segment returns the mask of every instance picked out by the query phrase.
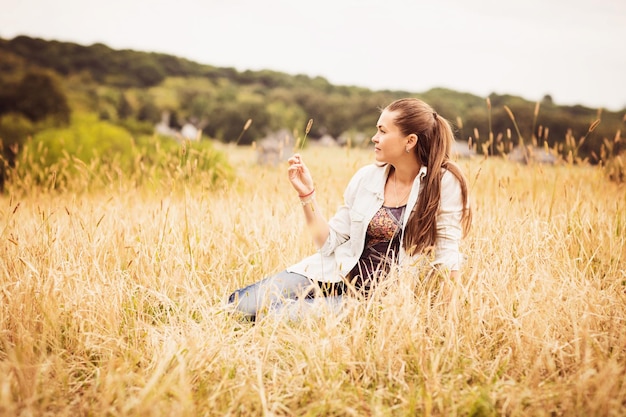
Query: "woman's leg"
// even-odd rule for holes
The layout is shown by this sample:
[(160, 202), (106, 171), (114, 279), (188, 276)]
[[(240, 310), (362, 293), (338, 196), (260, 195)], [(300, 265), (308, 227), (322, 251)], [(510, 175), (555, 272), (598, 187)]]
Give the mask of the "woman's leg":
[(228, 303), (233, 305), (236, 310), (254, 318), (262, 309), (275, 307), (287, 299), (293, 300), (312, 295), (317, 288), (310, 279), (302, 275), (285, 271), (283, 271), (275, 275), (269, 277), (236, 291), (229, 296)]
[(267, 313), (271, 314), (275, 314), (281, 317), (285, 317), (293, 321), (299, 321), (308, 317), (319, 318), (327, 316), (329, 314), (336, 315), (342, 312), (344, 306), (343, 295), (333, 296), (328, 296), (318, 293), (320, 296), (295, 300), (288, 300), (284, 303), (276, 306)]

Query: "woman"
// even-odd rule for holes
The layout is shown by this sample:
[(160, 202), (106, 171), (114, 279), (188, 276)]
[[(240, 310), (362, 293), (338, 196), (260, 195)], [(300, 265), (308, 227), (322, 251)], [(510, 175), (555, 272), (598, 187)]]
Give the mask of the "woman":
[(305, 217), (319, 252), (277, 274), (234, 292), (229, 298), (229, 303), (238, 310), (253, 319), (264, 309), (280, 308), (293, 300), (309, 300), (320, 295), (333, 305), (340, 305), (342, 296), (348, 293), (367, 296), (375, 285), (387, 276), (394, 265), (401, 273), (409, 273), (429, 263), (434, 267), (448, 271), (453, 279), (462, 264), (459, 243), (463, 235), (468, 232), (471, 222), (467, 181), (458, 166), (449, 159), (454, 139), (449, 123), (424, 102), (413, 98), (395, 100), (382, 111), (377, 124), (377, 132), (372, 138), (375, 148), (375, 163), (362, 168), (353, 176), (344, 193), (344, 204), (329, 221), (324, 218), (315, 199), (314, 181), (301, 156), (297, 154), (289, 159), (289, 179), (300, 198)]

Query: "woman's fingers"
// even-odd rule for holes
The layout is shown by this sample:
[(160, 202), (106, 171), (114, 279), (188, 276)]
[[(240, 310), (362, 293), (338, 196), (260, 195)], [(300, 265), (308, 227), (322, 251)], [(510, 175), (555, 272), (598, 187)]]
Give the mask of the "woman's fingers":
[(296, 190), (300, 193), (308, 192), (309, 188), (311, 188), (312, 179), (310, 178), (310, 174), (300, 155), (299, 154), (295, 154), (288, 159), (289, 164), (288, 171), (288, 176), (292, 184)]
[(303, 167), (302, 163), (294, 162), (289, 164), (288, 170), (298, 170), (302, 171)]
[(301, 158), (300, 154), (294, 154), (293, 156), (288, 159), (288, 161), (290, 165), (296, 163), (300, 163), (302, 162), (302, 158)]
[(291, 180), (298, 180), (302, 183), (303, 176), (303, 172), (302, 165), (298, 164), (293, 164), (295, 165), (290, 166), (288, 170), (288, 175)]

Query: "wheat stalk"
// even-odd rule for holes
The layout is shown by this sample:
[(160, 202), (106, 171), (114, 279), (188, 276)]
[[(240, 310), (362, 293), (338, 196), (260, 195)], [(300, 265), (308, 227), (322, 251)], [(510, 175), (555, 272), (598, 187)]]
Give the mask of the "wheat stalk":
[(304, 147), (306, 140), (307, 136), (311, 129), (313, 124), (313, 119), (309, 119), (308, 123), (307, 123), (302, 141), (301, 140), (300, 145), (299, 147), (301, 151)]
[(238, 144), (243, 135), (249, 128), (252, 123), (252, 119), (248, 119), (244, 125), (238, 137), (235, 142), (235, 145), (239, 145)]

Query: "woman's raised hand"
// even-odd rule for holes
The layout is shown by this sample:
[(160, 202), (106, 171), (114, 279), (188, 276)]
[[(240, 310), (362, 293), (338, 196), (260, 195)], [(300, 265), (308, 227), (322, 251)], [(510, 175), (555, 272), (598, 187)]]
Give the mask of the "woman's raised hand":
[(302, 196), (310, 194), (314, 189), (314, 183), (312, 177), (308, 168), (302, 159), (301, 155), (296, 153), (288, 161), (289, 165), (288, 172), (289, 180), (296, 191)]

